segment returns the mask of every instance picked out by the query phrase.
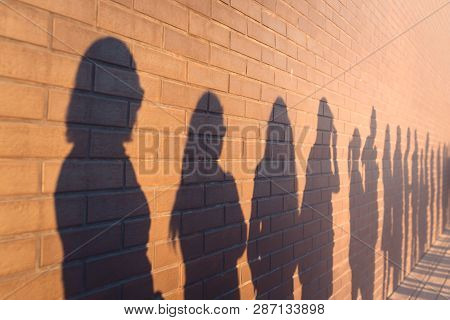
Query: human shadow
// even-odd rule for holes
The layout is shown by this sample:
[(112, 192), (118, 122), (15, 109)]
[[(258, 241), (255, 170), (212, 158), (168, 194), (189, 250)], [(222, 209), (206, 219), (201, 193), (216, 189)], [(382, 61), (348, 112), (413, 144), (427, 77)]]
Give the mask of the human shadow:
[(435, 160), (435, 156), (434, 149), (431, 149), (429, 168), (430, 167), (429, 175), (430, 183), (430, 207), (429, 222), (430, 220), (428, 232), (429, 230), (429, 236), (428, 243), (430, 247), (433, 243), (434, 239), (435, 215), (436, 214), (435, 209), (435, 199), (436, 195), (435, 182), (434, 170)]
[(239, 202), (239, 196), (235, 181), (231, 174), (224, 171), (219, 162), (226, 132), (223, 115), (223, 108), (217, 96), (210, 92), (206, 92), (200, 98), (192, 115), (188, 129), (188, 136), (183, 154), (180, 184), (177, 191), (170, 220), (170, 235), (173, 240), (179, 241), (184, 264), (184, 299), (214, 299), (218, 298), (235, 299), (240, 299), (239, 284), (239, 275), (237, 267), (238, 259), (242, 256), (245, 249), (245, 236), (247, 232), (243, 214)]
[(395, 148), (393, 156), (392, 194), (394, 196), (392, 200), (392, 232), (390, 248), (390, 256), (392, 271), (393, 291), (399, 285), (402, 277), (402, 257), (403, 235), (403, 224), (404, 220), (403, 211), (404, 206), (403, 187), (404, 180), (403, 173), (403, 163), (401, 141), (401, 129), (398, 125), (397, 130), (397, 134)]
[(326, 99), (322, 98), (319, 105), (318, 112), (317, 133), (315, 142), (310, 151), (307, 162), (306, 178), (299, 220), (303, 223), (303, 234), (304, 238), (301, 249), (298, 269), (300, 282), (302, 286), (302, 299), (329, 299), (333, 291), (333, 257), (334, 239), (332, 194), (340, 191), (340, 181), (337, 150), (337, 131), (333, 122), (334, 117)]
[(419, 259), (426, 252), (428, 245), (428, 221), (427, 216), (429, 204), (429, 170), (428, 163), (429, 141), (429, 134), (427, 134), (425, 145), (425, 151), (421, 150), (420, 163), (420, 177), (419, 181), (420, 187), (419, 210), (418, 233), (418, 243)]
[(449, 198), (449, 192), (450, 176), (448, 171), (450, 166), (450, 159), (448, 153), (448, 147), (446, 143), (443, 147), (442, 158), (443, 163), (442, 176), (442, 216), (443, 214), (442, 221), (442, 228), (443, 232), (446, 228), (450, 228), (449, 222), (450, 220), (450, 213), (448, 208)]
[(348, 147), (348, 172), (350, 177), (349, 198), (350, 228), (351, 235), (349, 249), (349, 262), (351, 270), (352, 282), (352, 299), (357, 299), (358, 291), (365, 292), (362, 285), (363, 277), (365, 273), (364, 266), (365, 261), (362, 255), (364, 250), (365, 243), (362, 242), (361, 238), (363, 234), (361, 226), (363, 222), (362, 215), (363, 214), (362, 205), (364, 202), (364, 192), (363, 181), (360, 169), (361, 155), (361, 151), (362, 143), (359, 131), (356, 127), (355, 129)]
[[(130, 99), (113, 100), (96, 93), (82, 94), (76, 90), (72, 91), (66, 115), (66, 140), (73, 145), (60, 170), (55, 195), (55, 207), (57, 216), (58, 230), (64, 254), (62, 276), (65, 298), (126, 299), (143, 299), (160, 298), (160, 294), (154, 292), (150, 261), (148, 257), (146, 245), (149, 239), (150, 225), (150, 212), (147, 200), (137, 181), (133, 166), (123, 144), (132, 140), (132, 130), (143, 95), (138, 75), (132, 67), (134, 63), (133, 58), (125, 43), (115, 38), (107, 37), (94, 42), (84, 53), (76, 78), (76, 88), (85, 81), (85, 64), (96, 63), (95, 74), (98, 80), (106, 75), (99, 60), (107, 60), (116, 55), (128, 60), (127, 78), (122, 80), (108, 75), (108, 82), (104, 82), (105, 88), (126, 88), (129, 92)], [(84, 197), (87, 202), (82, 205), (85, 214), (81, 217), (83, 224), (79, 226), (73, 226), (74, 214), (78, 208), (72, 200), (78, 196)], [(96, 125), (98, 129), (88, 129), (85, 124)], [(96, 138), (103, 142), (101, 149), (97, 143)], [(127, 180), (123, 179), (125, 168), (127, 169)], [(129, 102), (136, 106), (129, 110)], [(129, 219), (137, 217), (145, 219), (137, 220)], [(103, 130), (105, 126), (113, 131)], [(128, 237), (129, 232), (133, 233), (133, 237)]]
[[(370, 126), (370, 132), (366, 139), (363, 149), (361, 154), (361, 141), (359, 130), (355, 129), (349, 145), (349, 158), (350, 189), (349, 193), (350, 199), (349, 205), (351, 238), (350, 241), (349, 260), (352, 273), (352, 299), (356, 299), (359, 291), (362, 299), (373, 299), (374, 290), (375, 268), (375, 247), (378, 237), (378, 188), (379, 168), (376, 161), (377, 157), (377, 150), (375, 143), (377, 130), (376, 111), (374, 107), (372, 110)], [(364, 181), (360, 171), (359, 164), (361, 163), (364, 170)]]
[(412, 212), (411, 221), (411, 238), (410, 269), (411, 271), (418, 260), (419, 256), (418, 251), (418, 239), (419, 211), (420, 184), (419, 177), (419, 151), (417, 133), (415, 129), (414, 136), (414, 148), (412, 156), (411, 165), (411, 202)]
[(405, 276), (408, 270), (407, 264), (409, 259), (408, 254), (411, 254), (408, 251), (410, 240), (410, 218), (411, 220), (410, 211), (410, 205), (411, 185), (409, 181), (409, 157), (411, 138), (411, 131), (408, 127), (407, 134), (407, 139), (405, 152), (403, 158), (403, 171), (404, 203), (404, 235), (403, 258), (403, 276)]
[(262, 160), (258, 163), (254, 177), (254, 184), (247, 250), (247, 257), (250, 268), (255, 297), (259, 298), (280, 299), (292, 298), (294, 289), (292, 280), (294, 269), (291, 265), (287, 274), (283, 279), (282, 266), (293, 259), (293, 247), (295, 242), (301, 240), (301, 225), (295, 224), (295, 220), (298, 215), (298, 199), (296, 177), (295, 158), (293, 140), (293, 132), (285, 103), (282, 98), (278, 97), (273, 105), (266, 129), (266, 140), (265, 149)]
[(381, 245), (381, 249), (383, 252), (384, 259), (383, 276), (383, 296), (387, 298), (391, 276), (392, 265), (391, 254), (392, 234), (393, 222), (392, 189), (393, 183), (392, 172), (390, 127), (388, 124), (385, 131), (385, 138), (382, 162), (382, 172), (383, 190), (384, 194), (383, 198), (384, 200), (383, 221)]

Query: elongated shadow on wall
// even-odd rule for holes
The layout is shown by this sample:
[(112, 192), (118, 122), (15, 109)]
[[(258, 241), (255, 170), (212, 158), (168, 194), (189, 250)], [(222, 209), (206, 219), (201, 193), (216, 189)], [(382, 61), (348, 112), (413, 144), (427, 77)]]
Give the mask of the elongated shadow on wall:
[(310, 151), (307, 162), (306, 180), (299, 219), (304, 228), (303, 235), (304, 239), (298, 247), (299, 264), (298, 265), (299, 279), (302, 286), (302, 299), (329, 299), (333, 291), (333, 259), (334, 239), (332, 194), (340, 191), (340, 181), (337, 150), (337, 131), (333, 122), (334, 116), (326, 99), (322, 98), (319, 105), (318, 112), (317, 133), (315, 142)]
[(184, 265), (184, 299), (240, 299), (239, 282), (239, 275), (237, 267), (238, 259), (244, 254), (247, 229), (239, 202), (239, 197), (236, 184), (232, 175), (224, 170), (218, 160), (222, 152), (226, 130), (223, 117), (223, 108), (217, 96), (210, 92), (206, 92), (199, 100), (192, 115), (188, 129), (188, 137), (183, 154), (181, 180), (176, 196), (170, 220), (170, 234), (172, 239), (179, 241)]
[(293, 132), (285, 103), (282, 98), (278, 97), (273, 105), (266, 129), (266, 143), (263, 158), (258, 164), (255, 171), (254, 184), (247, 251), (247, 257), (249, 264), (256, 298), (279, 299), (292, 298), (294, 289), (293, 282), (295, 267), (291, 262), (284, 273), (282, 267), (294, 259), (294, 242), (299, 241), (302, 235), (302, 226), (296, 222), (298, 215), (298, 200)]
[[(373, 299), (374, 290), (375, 268), (375, 247), (378, 237), (378, 193), (377, 189), (379, 174), (379, 168), (376, 161), (377, 157), (377, 149), (375, 145), (377, 129), (376, 111), (374, 107), (372, 110), (370, 126), (370, 133), (367, 137), (361, 154), (361, 141), (359, 130), (355, 128), (348, 150), (349, 171), (350, 179), (349, 203), (350, 217), (350, 226), (351, 236), (350, 243), (349, 260), (352, 273), (352, 299), (356, 299), (359, 291), (362, 299)], [(360, 170), (360, 163), (364, 171), (364, 180)]]
[[(64, 257), (62, 275), (65, 298), (117, 299), (145, 299), (160, 298), (160, 295), (154, 292), (151, 271), (151, 263), (148, 258), (146, 245), (149, 239), (150, 227), (150, 211), (147, 199), (137, 182), (132, 163), (125, 151), (124, 144), (132, 139), (131, 131), (142, 99), (143, 91), (139, 84), (139, 76), (130, 67), (126, 84), (110, 76), (104, 85), (109, 88), (125, 88), (131, 97), (128, 101), (107, 99), (101, 95), (72, 91), (66, 117), (66, 140), (74, 145), (62, 165), (60, 170), (55, 193), (55, 205), (57, 216), (58, 230)], [(100, 60), (107, 61), (112, 57), (128, 59), (128, 66), (134, 66), (132, 55), (124, 43), (114, 38), (103, 38), (93, 43), (84, 54), (79, 71), (76, 76), (76, 87), (81, 87), (85, 82), (86, 64), (102, 65)], [(115, 127), (115, 131), (101, 131), (101, 126)], [(99, 125), (98, 132), (83, 126), (87, 125)], [(133, 102), (135, 106), (128, 115), (128, 102)], [(100, 67), (95, 67), (96, 76), (105, 71)], [(124, 182), (124, 172), (126, 168), (128, 173)], [(129, 280), (126, 285), (121, 285), (125, 280)], [(80, 211), (82, 216), (75, 216)], [(99, 190), (105, 191), (101, 193), (95, 193)], [(82, 203), (76, 202), (81, 198)]]

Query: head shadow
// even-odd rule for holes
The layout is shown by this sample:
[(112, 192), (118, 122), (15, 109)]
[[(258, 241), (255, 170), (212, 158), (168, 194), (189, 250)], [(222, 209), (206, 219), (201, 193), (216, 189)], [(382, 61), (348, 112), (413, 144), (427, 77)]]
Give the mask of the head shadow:
[[(113, 37), (108, 37), (94, 41), (84, 53), (76, 75), (74, 88), (71, 93), (65, 117), (67, 142), (72, 143), (72, 148), (61, 166), (55, 192), (55, 209), (59, 235), (63, 250), (62, 277), (65, 298), (77, 298), (148, 299), (161, 298), (160, 294), (153, 291), (152, 269), (146, 247), (149, 240), (150, 226), (150, 212), (148, 202), (137, 181), (133, 166), (125, 150), (124, 144), (132, 140), (132, 132), (143, 97), (143, 92), (132, 54), (125, 43)], [(93, 71), (87, 76), (85, 71), (89, 64)], [(87, 77), (94, 82), (87, 86)], [(78, 217), (76, 208), (83, 210)], [(79, 201), (77, 208), (70, 204)], [(91, 262), (94, 257), (97, 263)]]

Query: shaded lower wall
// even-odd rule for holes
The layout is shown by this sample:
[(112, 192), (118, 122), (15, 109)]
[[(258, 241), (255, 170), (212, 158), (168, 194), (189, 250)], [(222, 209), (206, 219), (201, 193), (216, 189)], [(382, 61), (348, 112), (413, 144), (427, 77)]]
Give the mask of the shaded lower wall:
[(449, 8), (438, 1), (409, 1), (407, 6), (393, 3), (372, 5), (364, 1), (216, 0), (188, 1), (176, 0), (66, 0), (64, 7), (53, 1), (10, 0), (0, 3), (0, 287), (0, 298), (9, 299), (194, 299), (255, 299), (386, 299), (450, 222), (448, 203), (450, 177), (449, 134), (448, 53)]

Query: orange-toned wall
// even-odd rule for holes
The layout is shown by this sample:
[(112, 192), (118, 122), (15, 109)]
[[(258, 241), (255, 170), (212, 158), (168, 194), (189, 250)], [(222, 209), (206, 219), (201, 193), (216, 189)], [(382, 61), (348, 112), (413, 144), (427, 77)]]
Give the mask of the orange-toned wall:
[[(448, 217), (450, 85), (450, 6), (439, 0), (398, 2), (345, 0), (19, 0), (0, 1), (0, 298), (217, 298), (334, 298), (386, 298), (441, 232)], [(199, 110), (205, 123), (217, 120), (229, 129), (223, 138), (219, 178), (193, 180), (181, 187), (181, 162), (189, 124)], [(274, 122), (293, 132), (292, 139), (279, 141), (281, 146), (295, 147), (295, 173), (254, 179), (266, 149), (266, 133)], [(154, 129), (159, 129), (159, 149), (149, 152), (148, 139), (155, 139)], [(277, 116), (287, 105), (287, 115)], [(145, 165), (159, 168), (149, 173)]]

